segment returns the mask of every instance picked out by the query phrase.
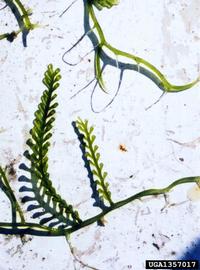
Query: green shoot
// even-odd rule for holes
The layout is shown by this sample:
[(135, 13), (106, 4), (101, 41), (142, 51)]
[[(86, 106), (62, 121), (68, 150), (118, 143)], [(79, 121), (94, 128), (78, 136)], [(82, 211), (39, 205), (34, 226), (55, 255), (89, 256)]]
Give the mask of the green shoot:
[[(73, 210), (72, 205), (66, 203), (56, 191), (52, 184), (48, 171), (48, 156), (47, 156), (50, 145), (49, 141), (52, 136), (51, 130), (52, 130), (55, 119), (56, 108), (58, 104), (55, 100), (57, 96), (56, 91), (59, 86), (59, 81), (61, 78), (59, 69), (54, 70), (52, 65), (49, 65), (44, 77), (43, 82), (47, 88), (42, 95), (40, 104), (38, 105), (38, 109), (35, 113), (35, 119), (33, 122), (34, 125), (30, 132), (31, 138), (27, 141), (27, 145), (30, 147), (31, 153), (29, 151), (25, 152), (25, 156), (31, 161), (31, 166), (30, 173), (31, 171), (32, 191), (35, 196), (35, 200), (38, 202), (39, 206), (43, 208), (43, 211), (33, 215), (34, 218), (45, 215), (43, 219), (40, 220), (40, 225), (52, 221), (56, 218), (56, 222), (51, 225), (58, 225), (65, 227), (69, 225), (75, 225), (81, 221), (78, 212)], [(25, 196), (23, 202), (33, 201), (31, 197)], [(27, 191), (26, 187), (22, 187), (21, 191)], [(34, 209), (34, 206), (28, 206), (30, 210)], [(49, 217), (46, 217), (47, 213)]]
[(5, 8), (6, 6), (10, 7), (10, 8), (14, 15), (18, 23), (19, 27), (19, 29), (11, 32), (12, 33), (5, 33), (0, 35), (0, 40), (5, 39), (6, 39), (11, 42), (13, 42), (17, 37), (20, 33), (22, 33), (24, 46), (26, 46), (26, 37), (31, 30), (32, 30), (39, 26), (36, 24), (32, 24), (30, 20), (31, 10), (27, 10), (24, 6), (20, 0), (4, 0), (6, 5)]
[(60, 196), (53, 186), (48, 170), (49, 163), (48, 154), (52, 133), (53, 123), (55, 119), (56, 108), (58, 104), (55, 101), (57, 95), (55, 93), (59, 86), (59, 82), (61, 78), (59, 69), (54, 69), (52, 65), (49, 65), (44, 76), (43, 82), (47, 89), (43, 93), (41, 100), (35, 113), (35, 118), (33, 122), (33, 127), (30, 132), (30, 139), (26, 142), (30, 149), (24, 153), (30, 162), (30, 168), (25, 168), (30, 174), (30, 179), (24, 176), (19, 178), (19, 182), (31, 183), (31, 188), (25, 185), (20, 188), (20, 192), (27, 192), (33, 195), (25, 195), (22, 199), (22, 203), (31, 202), (26, 210), (31, 211), (35, 211), (32, 217), (34, 219), (42, 218), (34, 223), (30, 222), (26, 222), (22, 211), (7, 178), (6, 171), (0, 167), (0, 187), (10, 201), (11, 205), (12, 218), (12, 222), (0, 222), (0, 234), (6, 234), (21, 235), (25, 234), (43, 236), (63, 236), (68, 240), (71, 233), (97, 222), (102, 224), (104, 216), (113, 211), (143, 197), (147, 197), (162, 195), (168, 193), (177, 186), (189, 183), (196, 183), (198, 186), (200, 182), (200, 176), (182, 178), (173, 182), (166, 187), (162, 188), (155, 188), (144, 190), (122, 200), (115, 202), (112, 200), (108, 182), (106, 181), (107, 173), (103, 171), (103, 164), (100, 160), (100, 154), (98, 151), (99, 147), (95, 143), (94, 128), (89, 126), (88, 121), (79, 119), (75, 122), (79, 131), (82, 135), (85, 148), (85, 157), (89, 162), (92, 169), (91, 171), (96, 182), (101, 199), (109, 205), (101, 209), (100, 213), (85, 220), (81, 220), (77, 211)]
[(17, 200), (11, 187), (10, 186), (6, 173), (6, 169), (3, 169), (0, 165), (0, 187), (6, 195), (10, 201), (12, 210), (12, 222), (14, 225), (17, 221), (17, 217), (19, 217), (21, 222), (24, 223), (25, 221), (23, 213), (21, 208)]
[(82, 135), (84, 136), (84, 142), (86, 150), (86, 158), (87, 158), (89, 162), (91, 167), (93, 168), (92, 173), (96, 180), (95, 181), (98, 187), (98, 191), (100, 196), (100, 198), (102, 201), (106, 200), (111, 206), (113, 203), (111, 197), (111, 193), (109, 190), (109, 185), (107, 181), (106, 183), (107, 172), (103, 171), (104, 166), (102, 162), (100, 162), (100, 154), (98, 151), (98, 146), (94, 144), (96, 137), (93, 133), (94, 128), (88, 126), (88, 120), (82, 121), (80, 117), (76, 122), (77, 127)]
[[(169, 82), (165, 76), (165, 75), (160, 72), (156, 67), (144, 59), (130, 53), (122, 51), (114, 47), (108, 43), (106, 39), (103, 31), (98, 21), (94, 11), (93, 6), (97, 7), (100, 11), (103, 7), (111, 8), (118, 3), (118, 1), (112, 0), (86, 0), (85, 6), (88, 16), (92, 23), (91, 32), (96, 30), (97, 34), (98, 43), (95, 49), (95, 59), (94, 66), (96, 79), (100, 87), (103, 91), (107, 92), (103, 77), (102, 70), (101, 61), (102, 57), (105, 53), (104, 49), (105, 49), (115, 55), (117, 60), (120, 56), (134, 63), (138, 66), (138, 73), (141, 67), (146, 69), (152, 74), (153, 74), (156, 79), (159, 83), (159, 87), (163, 89), (165, 93), (166, 92), (178, 92), (186, 90), (191, 88), (199, 82), (200, 77), (193, 81), (187, 84), (181, 85), (175, 85)], [(117, 64), (117, 68), (119, 68)]]

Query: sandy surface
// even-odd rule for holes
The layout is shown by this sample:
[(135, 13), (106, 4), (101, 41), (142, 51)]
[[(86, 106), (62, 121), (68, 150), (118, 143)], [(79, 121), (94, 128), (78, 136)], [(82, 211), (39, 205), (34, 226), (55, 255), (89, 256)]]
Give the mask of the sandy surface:
[[(44, 87), (41, 82), (46, 66), (50, 63), (61, 69), (62, 76), (61, 85), (58, 91), (58, 100), (59, 104), (50, 153), (50, 172), (54, 185), (63, 197), (77, 207), (82, 217), (88, 218), (100, 211), (93, 204), (89, 182), (76, 135), (71, 124), (79, 117), (86, 118), (94, 125), (102, 159), (109, 174), (109, 180), (114, 200), (122, 199), (146, 188), (163, 187), (177, 179), (188, 176), (200, 175), (200, 85), (181, 93), (167, 94), (155, 105), (148, 109), (162, 94), (161, 90), (147, 77), (133, 71), (125, 71), (120, 91), (114, 102), (102, 113), (93, 113), (90, 104), (93, 85), (89, 86), (86, 90), (73, 97), (75, 93), (94, 78), (93, 61), (93, 54), (88, 55), (77, 67), (68, 66), (62, 60), (62, 55), (83, 33), (83, 2), (79, 0), (64, 16), (58, 17), (71, 1), (46, 0), (27, 1), (26, 6), (31, 8), (33, 12), (31, 20), (42, 26), (28, 34), (28, 47), (24, 49), (20, 36), (12, 43), (1, 41), (0, 56), (0, 164), (4, 166), (13, 164), (16, 173), (11, 179), (11, 184), (19, 199), (23, 195), (18, 192), (20, 184), (16, 179), (23, 173), (18, 167), (21, 162), (27, 162), (22, 153), (27, 149), (26, 144), (35, 111)], [(127, 269), (144, 270), (145, 259), (179, 259), (195, 242), (199, 235), (200, 201), (187, 198), (194, 184), (177, 187), (165, 199), (164, 196), (137, 201), (106, 216), (106, 227), (100, 227), (94, 224), (73, 234), (71, 240), (76, 256), (85, 263), (101, 270), (123, 270)], [(163, 1), (155, 0), (123, 0), (121, 4), (111, 10), (103, 10), (97, 14), (109, 42), (115, 46), (143, 57), (155, 65), (175, 84), (184, 84), (196, 78), (199, 74), (200, 52), (200, 0)], [(23, 246), (19, 237), (11, 237), (0, 235), (0, 270), (31, 270), (35, 269), (62, 270), (84, 269), (72, 256), (65, 239), (61, 237), (55, 238), (27, 237), (27, 241)], [(115, 68), (108, 67), (105, 74), (109, 95), (105, 94), (97, 87), (92, 100), (94, 109), (99, 111), (110, 101), (115, 92), (119, 71)], [(68, 61), (75, 62), (83, 55), (92, 49), (91, 41), (87, 37), (68, 56)], [(10, 31), (17, 25), (10, 9), (4, 9), (0, 14), (0, 32), (7, 31), (6, 22)], [(4, 194), (0, 191), (0, 221), (10, 221), (10, 205)], [(119, 144), (124, 145), (128, 151), (120, 151)], [(27, 218), (30, 219), (30, 214), (26, 213)]]

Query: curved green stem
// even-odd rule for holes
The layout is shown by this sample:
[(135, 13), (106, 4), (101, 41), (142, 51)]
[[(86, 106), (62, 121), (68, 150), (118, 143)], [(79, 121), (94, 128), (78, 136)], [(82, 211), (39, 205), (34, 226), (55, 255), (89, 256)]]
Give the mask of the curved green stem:
[(94, 10), (91, 2), (87, 1), (86, 4), (87, 9), (88, 13), (90, 16), (93, 22), (94, 26), (94, 27), (97, 31), (99, 36), (100, 42), (101, 40), (100, 44), (104, 44), (106, 41), (103, 31), (98, 21), (94, 12)]
[(33, 223), (24, 223), (26, 224), (20, 223), (9, 223), (1, 222), (0, 225), (0, 234), (8, 234), (23, 235), (27, 234), (27, 235), (46, 236), (52, 236), (50, 237), (58, 236), (62, 236), (64, 235), (64, 231), (60, 229), (56, 229), (41, 225)]
[(151, 196), (155, 196), (165, 194), (172, 190), (176, 186), (189, 183), (193, 183), (200, 184), (200, 176), (195, 177), (190, 177), (182, 178), (173, 182), (165, 188), (157, 189), (148, 189), (135, 194), (123, 200), (117, 202), (108, 207), (99, 214), (91, 218), (87, 219), (79, 224), (75, 225), (70, 228), (66, 229), (56, 228), (50, 228), (50, 227), (32, 223), (0, 223), (0, 234), (28, 234), (40, 236), (64, 236), (69, 235), (74, 232), (83, 228), (99, 221), (106, 215), (111, 212), (136, 200), (144, 197)]
[(106, 47), (115, 54), (117, 55), (131, 59), (137, 63), (139, 65), (143, 65), (148, 68), (156, 75), (157, 75), (160, 80), (163, 84), (164, 88), (166, 92), (178, 92), (186, 90), (192, 87), (197, 83), (198, 83), (200, 79), (199, 77), (194, 81), (190, 83), (183, 85), (175, 85), (171, 84), (161, 72), (153, 65), (147, 61), (142, 58), (135, 56), (129, 53), (127, 53), (115, 48), (108, 43), (107, 42), (103, 45)]
[(2, 189), (6, 195), (9, 199), (11, 204), (12, 214), (12, 223), (16, 223), (17, 221), (17, 213), (19, 217), (21, 222), (22, 223), (24, 224), (25, 223), (25, 219), (21, 208), (15, 196), (13, 191), (10, 186), (8, 179), (7, 179), (5, 171), (0, 167), (0, 185)]
[[(28, 29), (28, 31), (33, 29), (34, 28), (34, 24), (32, 24), (29, 18), (30, 12), (29, 10), (26, 10), (24, 6), (20, 0), (4, 0), (6, 4), (10, 7), (14, 14), (16, 11), (17, 10), (21, 17), (21, 21), (23, 22), (23, 26), (27, 31)], [(21, 28), (20, 22), (19, 24), (20, 28)]]
[(171, 184), (164, 188), (160, 189), (148, 189), (141, 192), (137, 193), (132, 196), (131, 196), (126, 199), (119, 201), (115, 203), (111, 206), (106, 209), (99, 214), (82, 222), (81, 224), (76, 227), (73, 227), (65, 230), (69, 233), (71, 233), (80, 229), (96, 222), (102, 219), (106, 214), (119, 208), (138, 199), (149, 196), (153, 196), (165, 194), (169, 192), (170, 190), (176, 186), (183, 184), (190, 183), (196, 183), (198, 184), (200, 180), (200, 179), (199, 175), (198, 177), (189, 177), (180, 179), (173, 182)]
[(17, 37), (20, 32), (21, 32), (26, 36), (30, 30), (32, 30), (38, 26), (39, 25), (33, 24), (32, 24), (29, 18), (30, 12), (31, 11), (27, 10), (26, 9), (20, 0), (4, 0), (7, 6), (9, 6), (15, 17), (18, 23), (19, 27), (20, 28), (16, 31), (13, 31), (10, 33), (1, 34), (0, 36), (0, 40), (5, 39), (6, 39), (11, 42)]
[(141, 199), (143, 197), (150, 196), (154, 196), (168, 193), (168, 192), (176, 186), (183, 184), (190, 183), (196, 183), (198, 184), (200, 180), (200, 179), (199, 175), (198, 177), (190, 177), (182, 178), (173, 182), (168, 186), (164, 188), (160, 189), (151, 189), (145, 190), (134, 195), (124, 200), (120, 201), (116, 203), (115, 204), (115, 209), (123, 206), (137, 199)]
[(96, 50), (95, 61), (95, 68), (96, 78), (102, 90), (106, 92), (105, 89), (105, 85), (103, 81), (101, 68), (100, 64), (101, 52), (103, 49), (103, 47), (105, 47), (117, 56), (121, 56), (130, 59), (128, 60), (132, 60), (138, 65), (142, 65), (146, 67), (148, 69), (157, 77), (161, 84), (165, 92), (178, 92), (183, 91), (189, 89), (199, 82), (200, 78), (200, 77), (190, 83), (183, 85), (175, 85), (170, 83), (166, 78), (164, 74), (159, 71), (156, 67), (144, 59), (140, 57), (134, 55), (120, 50), (112, 46), (107, 42), (102, 29), (97, 19), (94, 11), (92, 2), (89, 0), (87, 0), (86, 5), (87, 10), (90, 17), (94, 25), (94, 29), (98, 30), (97, 31), (99, 43), (98, 49)]

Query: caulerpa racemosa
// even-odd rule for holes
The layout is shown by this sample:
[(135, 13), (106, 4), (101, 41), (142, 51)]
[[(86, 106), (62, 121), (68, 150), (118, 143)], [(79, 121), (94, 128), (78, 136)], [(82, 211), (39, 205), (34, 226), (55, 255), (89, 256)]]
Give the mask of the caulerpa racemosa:
[[(126, 52), (114, 47), (108, 42), (103, 30), (96, 16), (95, 12), (95, 8), (99, 11), (105, 8), (111, 8), (119, 4), (119, 0), (84, 0), (84, 20), (85, 32), (77, 42), (69, 49), (64, 53), (63, 57), (63, 61), (72, 66), (78, 64), (79, 62), (74, 64), (70, 63), (66, 59), (67, 54), (76, 46), (82, 41), (84, 37), (88, 36), (93, 44), (93, 50), (86, 54), (85, 56), (81, 57), (81, 61), (90, 53), (94, 50), (94, 69), (95, 77), (96, 81), (99, 86), (105, 93), (109, 93), (104, 78), (104, 72), (106, 72), (106, 66), (110, 65), (120, 70), (120, 77), (118, 87), (115, 95), (111, 102), (107, 105), (110, 105), (118, 93), (121, 83), (123, 76), (124, 70), (133, 70), (142, 74), (146, 76), (150, 79), (165, 93), (174, 93), (179, 92), (190, 89), (194, 86), (199, 82), (200, 78), (199, 76), (193, 81), (189, 83), (182, 85), (176, 85), (172, 84), (160, 70), (151, 63), (144, 59), (136, 55)], [(76, 0), (72, 3), (74, 3), (78, 0)], [(119, 60), (123, 58), (123, 61)]]
[(37, 27), (37, 25), (32, 23), (30, 20), (31, 11), (30, 9), (26, 9), (25, 7), (20, 0), (2, 0), (6, 3), (5, 4), (2, 9), (9, 7), (10, 8), (18, 23), (19, 27), (19, 29), (11, 32), (12, 33), (8, 33), (0, 34), (0, 40), (5, 39), (6, 39), (11, 42), (13, 42), (16, 37), (21, 33), (22, 33), (22, 38), (24, 46), (27, 46), (26, 42), (26, 38), (29, 32)]
[(35, 113), (35, 118), (33, 122), (33, 127), (30, 131), (30, 137), (27, 142), (28, 150), (23, 154), (29, 161), (29, 166), (22, 164), (19, 167), (29, 173), (29, 179), (25, 176), (19, 177), (19, 181), (23, 184), (19, 190), (23, 193), (22, 202), (28, 204), (27, 210), (33, 213), (32, 218), (37, 220), (37, 222), (27, 222), (25, 215), (11, 187), (6, 168), (0, 167), (0, 187), (10, 201), (11, 207), (11, 222), (0, 222), (0, 234), (23, 235), (29, 235), (54, 237), (63, 236), (69, 242), (69, 238), (72, 233), (94, 223), (104, 225), (104, 216), (115, 210), (143, 197), (166, 194), (179, 185), (190, 183), (200, 184), (200, 176), (183, 178), (177, 180), (163, 188), (155, 188), (144, 190), (129, 197), (116, 202), (113, 200), (111, 191), (109, 187), (108, 175), (104, 168), (99, 151), (99, 147), (95, 143), (94, 127), (89, 125), (88, 121), (78, 118), (74, 125), (74, 129), (81, 144), (82, 153), (92, 175), (91, 185), (92, 189), (92, 196), (95, 200), (95, 206), (99, 207), (100, 211), (97, 215), (83, 220), (73, 206), (60, 196), (54, 187), (48, 169), (49, 162), (48, 157), (49, 149), (51, 145), (50, 140), (52, 136), (52, 131), (57, 105), (56, 99), (57, 95), (56, 92), (59, 86), (59, 82), (61, 78), (59, 69), (54, 69), (52, 65), (49, 65), (44, 75), (43, 84), (47, 87), (41, 96), (41, 100)]

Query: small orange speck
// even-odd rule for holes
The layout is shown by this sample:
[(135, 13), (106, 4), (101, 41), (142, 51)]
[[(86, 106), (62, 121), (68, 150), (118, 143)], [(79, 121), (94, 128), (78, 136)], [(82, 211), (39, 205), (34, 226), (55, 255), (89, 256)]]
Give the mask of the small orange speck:
[(124, 144), (120, 144), (119, 146), (119, 150), (123, 152), (127, 152), (128, 151), (125, 145)]

